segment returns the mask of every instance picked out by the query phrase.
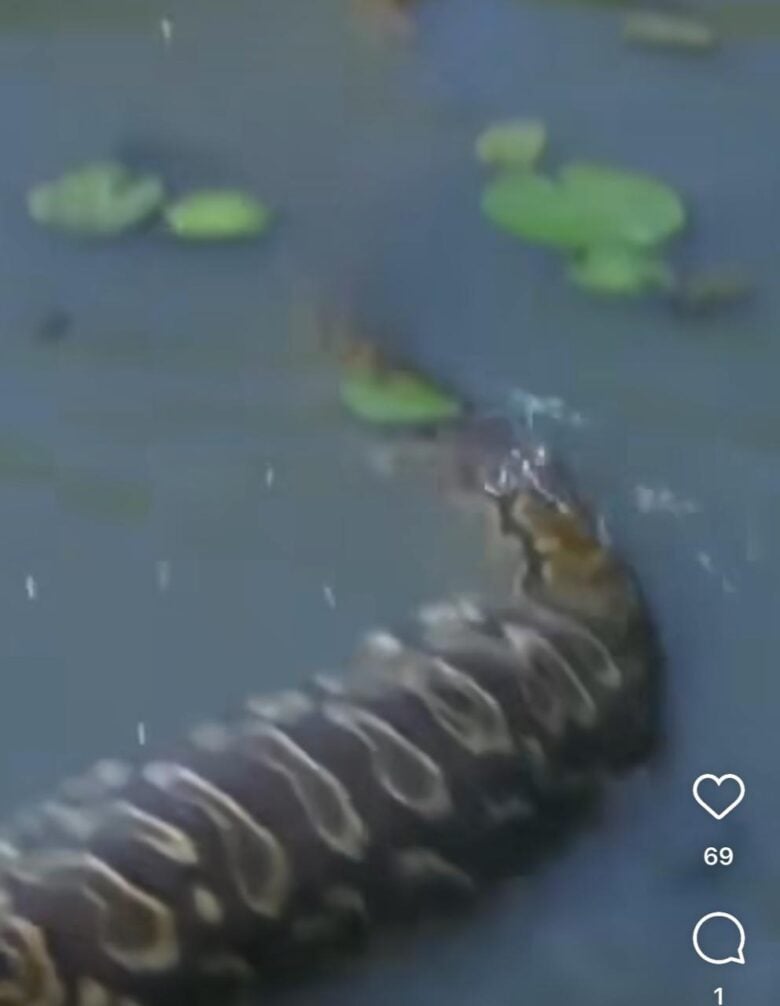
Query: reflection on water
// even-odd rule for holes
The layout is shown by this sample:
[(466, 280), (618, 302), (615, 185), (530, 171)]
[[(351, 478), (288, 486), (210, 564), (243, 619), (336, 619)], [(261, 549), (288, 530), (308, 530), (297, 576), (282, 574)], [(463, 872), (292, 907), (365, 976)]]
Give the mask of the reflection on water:
[[(340, 660), (357, 628), (398, 614), (444, 588), (467, 586), (481, 560), (477, 544), (460, 525), (443, 526), (435, 502), (372, 478), (355, 435), (332, 406), (332, 377), (321, 359), (290, 337), (301, 286), (311, 277), (349, 297), (399, 348), (488, 407), (533, 416), (534, 429), (561, 450), (641, 574), (662, 627), (669, 656), (669, 746), (664, 758), (613, 794), (610, 816), (543, 874), (511, 886), (471, 923), (381, 952), (324, 985), (290, 994), (300, 1004), (408, 1002), (514, 1006), (522, 998), (545, 1006), (708, 1001), (714, 982), (689, 949), (691, 925), (708, 910), (734, 911), (749, 930), (750, 965), (727, 980), (734, 1002), (769, 1003), (780, 986), (776, 919), (780, 799), (774, 777), (778, 650), (776, 513), (780, 494), (775, 205), (780, 153), (773, 130), (780, 71), (776, 41), (729, 38), (714, 55), (692, 60), (622, 45), (613, 8), (486, 0), (421, 3), (413, 41), (364, 30), (350, 3), (179, 0), (53, 4), (27, 0), (0, 11), (0, 113), (9, 127), (0, 173), (0, 482), (3, 703), (0, 712), (0, 800), (5, 806), (38, 792), (98, 754), (134, 751), (141, 722), (148, 738), (167, 735), (195, 716)], [(566, 286), (545, 257), (488, 229), (478, 213), (480, 173), (472, 155), (474, 138), (490, 120), (520, 115), (544, 118), (561, 149), (667, 177), (691, 204), (695, 223), (681, 253), (687, 262), (738, 262), (757, 284), (755, 300), (702, 321), (650, 304), (597, 302)], [(262, 193), (282, 209), (279, 227), (266, 241), (242, 248), (191, 249), (139, 237), (104, 246), (73, 243), (33, 228), (23, 210), (29, 184), (104, 155), (157, 164), (176, 187), (222, 183)], [(751, 797), (729, 823), (704, 822), (690, 799), (690, 781), (704, 771), (742, 774)], [(712, 12), (717, 28), (746, 36), (778, 15), (774, 5), (746, 4), (742, 29), (733, 4)], [(732, 844), (736, 863), (716, 876), (699, 865), (704, 847)]]

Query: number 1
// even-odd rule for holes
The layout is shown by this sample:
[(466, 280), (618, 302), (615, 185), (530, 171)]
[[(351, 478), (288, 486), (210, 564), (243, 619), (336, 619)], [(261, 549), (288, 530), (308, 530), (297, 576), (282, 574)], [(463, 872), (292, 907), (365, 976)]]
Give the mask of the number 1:
[(718, 1006), (723, 1006), (724, 1001), (723, 996), (723, 988), (716, 988), (714, 992)]

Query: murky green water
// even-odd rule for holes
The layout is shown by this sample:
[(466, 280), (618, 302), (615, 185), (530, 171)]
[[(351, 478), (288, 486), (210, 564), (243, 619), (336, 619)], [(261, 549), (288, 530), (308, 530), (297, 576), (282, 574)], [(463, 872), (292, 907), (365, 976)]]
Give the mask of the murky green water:
[[(780, 991), (780, 798), (776, 784), (779, 624), (777, 619), (780, 402), (777, 95), (780, 90), (780, 41), (749, 30), (704, 58), (625, 48), (614, 12), (580, 5), (452, 0), (422, 4), (413, 47), (380, 40), (341, 3), (312, 0), (175, 0), (7, 5), (0, 16), (0, 117), (6, 128), (0, 175), (0, 518), (3, 702), (0, 711), (0, 801), (5, 807), (39, 792), (101, 753), (134, 751), (139, 721), (152, 740), (193, 718), (337, 660), (361, 625), (402, 613), (419, 600), (467, 583), (479, 549), (458, 527), (443, 527), (436, 504), (374, 482), (332, 404), (332, 386), (289, 318), (293, 306), (314, 281), (349, 295), (386, 337), (491, 407), (523, 412), (532, 396), (563, 401), (559, 417), (533, 420), (572, 464), (646, 582), (669, 652), (669, 748), (661, 763), (615, 790), (609, 818), (537, 878), (513, 886), (462, 927), (371, 958), (340, 978), (290, 996), (302, 1004), (448, 1003), (452, 1006), (707, 1004), (721, 985), (729, 1003), (772, 1003)], [(706, 321), (683, 321), (662, 307), (588, 300), (562, 283), (557, 262), (491, 231), (480, 217), (473, 138), (490, 119), (521, 114), (547, 120), (556, 157), (585, 156), (652, 172), (681, 189), (693, 210), (694, 230), (678, 247), (678, 262), (746, 266), (759, 286), (754, 302)], [(83, 161), (109, 155), (161, 168), (174, 185), (227, 184), (252, 188), (283, 211), (275, 233), (252, 248), (191, 249), (139, 236), (107, 247), (77, 244), (34, 229), (23, 211), (26, 187)], [(745, 968), (708, 968), (690, 950), (690, 931), (698, 916), (718, 909), (739, 915), (749, 935)], [(709, 824), (690, 799), (690, 782), (702, 772), (743, 774), (749, 797), (734, 819)], [(737, 861), (727, 870), (706, 870), (700, 857), (711, 844), (734, 846)]]

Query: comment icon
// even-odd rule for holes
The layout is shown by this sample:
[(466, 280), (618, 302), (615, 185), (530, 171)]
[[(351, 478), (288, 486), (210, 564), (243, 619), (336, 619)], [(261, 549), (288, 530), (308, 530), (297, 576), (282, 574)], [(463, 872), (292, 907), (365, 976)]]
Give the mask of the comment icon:
[[(699, 919), (694, 928), (692, 935), (693, 947), (698, 956), (707, 963), (715, 965), (736, 964), (744, 965), (746, 963), (744, 953), (746, 938), (745, 931), (740, 921), (733, 915), (723, 912), (712, 912)], [(733, 942), (736, 946), (735, 951), (727, 956), (716, 957), (708, 955), (702, 947), (700, 940), (704, 940), (706, 945), (706, 934), (702, 931), (715, 919), (726, 920), (735, 931)]]

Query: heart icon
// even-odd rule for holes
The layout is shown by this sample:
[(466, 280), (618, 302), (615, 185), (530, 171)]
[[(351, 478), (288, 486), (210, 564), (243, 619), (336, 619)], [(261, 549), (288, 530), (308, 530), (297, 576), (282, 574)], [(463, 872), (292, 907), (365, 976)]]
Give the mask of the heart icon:
[[(744, 799), (746, 790), (743, 780), (735, 774), (726, 774), (719, 777), (712, 774), (703, 774), (695, 780), (692, 791), (695, 801), (717, 820), (721, 820), (734, 810)], [(725, 783), (732, 784), (730, 788), (736, 788), (736, 794), (730, 803), (722, 810), (715, 809), (710, 804), (701, 794), (702, 784), (712, 782), (719, 788)]]

